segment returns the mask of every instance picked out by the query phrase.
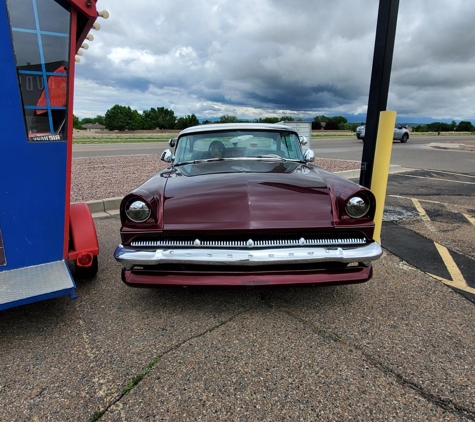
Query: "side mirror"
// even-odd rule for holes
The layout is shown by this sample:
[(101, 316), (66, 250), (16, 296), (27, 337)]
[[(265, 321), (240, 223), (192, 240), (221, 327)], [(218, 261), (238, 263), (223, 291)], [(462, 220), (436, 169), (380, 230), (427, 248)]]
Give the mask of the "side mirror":
[(160, 160), (165, 162), (167, 163), (171, 163), (173, 159), (173, 155), (170, 149), (167, 149), (163, 151), (160, 157)]
[(172, 138), (173, 139), (170, 139), (168, 143), (170, 144), (168, 145), (172, 148), (175, 147), (176, 143), (176, 139)]
[(301, 135), (299, 136), (300, 144), (303, 145), (307, 145), (308, 143), (308, 141), (306, 137)]
[(315, 155), (313, 150), (309, 149), (307, 149), (304, 154), (304, 160), (307, 162), (314, 162), (315, 158)]

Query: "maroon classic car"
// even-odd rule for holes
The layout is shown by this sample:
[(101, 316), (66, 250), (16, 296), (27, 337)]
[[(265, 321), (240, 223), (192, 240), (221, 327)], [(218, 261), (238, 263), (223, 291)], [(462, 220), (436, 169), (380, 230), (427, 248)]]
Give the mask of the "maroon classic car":
[(373, 240), (375, 199), (371, 191), (312, 164), (315, 154), (309, 149), (303, 152), (298, 132), (284, 125), (242, 123), (202, 125), (185, 129), (169, 144), (175, 151), (165, 150), (160, 158), (171, 165), (123, 198), (120, 208), (121, 223), (121, 242), (114, 254), (116, 260), (122, 264), (122, 279), (126, 284), (137, 287), (182, 286), (245, 286), (354, 283), (368, 281), (372, 275), (371, 262), (379, 258), (382, 252), (380, 245)]

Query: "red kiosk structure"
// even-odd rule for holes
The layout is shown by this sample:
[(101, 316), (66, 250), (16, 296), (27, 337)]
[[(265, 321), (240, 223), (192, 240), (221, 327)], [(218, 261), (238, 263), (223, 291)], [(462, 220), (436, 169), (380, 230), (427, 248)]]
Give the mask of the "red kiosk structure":
[(65, 295), (75, 298), (75, 283), (70, 271), (70, 262), (74, 262), (76, 274), (80, 277), (91, 277), (97, 273), (99, 248), (93, 220), (87, 205), (83, 203), (70, 204), (74, 80), (76, 57), (98, 16), (107, 17), (107, 12), (98, 13), (95, 0), (0, 0), (0, 125), (2, 133), (0, 145), (0, 310), (20, 305)]

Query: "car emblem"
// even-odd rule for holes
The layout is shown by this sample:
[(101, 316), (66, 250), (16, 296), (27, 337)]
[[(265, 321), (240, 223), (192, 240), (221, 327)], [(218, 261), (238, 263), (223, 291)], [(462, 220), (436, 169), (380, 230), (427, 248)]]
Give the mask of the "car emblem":
[(250, 238), (247, 242), (247, 246), (250, 248), (254, 246), (254, 241), (251, 239)]
[(194, 244), (194, 246), (200, 246), (201, 244), (200, 240), (199, 239), (195, 239)]

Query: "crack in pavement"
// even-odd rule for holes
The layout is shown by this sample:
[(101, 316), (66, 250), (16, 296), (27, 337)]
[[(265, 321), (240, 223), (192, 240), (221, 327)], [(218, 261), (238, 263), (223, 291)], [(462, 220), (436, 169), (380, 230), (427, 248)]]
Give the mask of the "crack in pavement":
[[(274, 304), (272, 299), (282, 300), (271, 293), (261, 295), (261, 300), (267, 307), (280, 311), (301, 322), (321, 337), (328, 341), (338, 343), (350, 348), (357, 350), (372, 366), (384, 373), (393, 377), (398, 384), (415, 392), (425, 400), (450, 413), (475, 421), (475, 412), (449, 399), (445, 399), (424, 390), (422, 387), (411, 381), (406, 379), (403, 375), (394, 371), (391, 367), (375, 358), (366, 352), (359, 346), (348, 342), (339, 336), (323, 328), (318, 326), (308, 319), (302, 316), (294, 309), (290, 307), (284, 307)], [(190, 341), (204, 336), (225, 325), (237, 318), (256, 309), (256, 306), (238, 313), (223, 321), (205, 330), (174, 345), (160, 355), (154, 358), (143, 371), (138, 374), (135, 378), (124, 387), (118, 396), (114, 399), (102, 410), (94, 413), (89, 422), (98, 421), (111, 407), (120, 402), (120, 400), (137, 386), (164, 356), (178, 349)]]
[(89, 420), (89, 422), (95, 422), (102, 418), (104, 415), (111, 407), (120, 402), (121, 399), (136, 387), (163, 357), (172, 352), (178, 349), (190, 341), (201, 337), (229, 323), (238, 317), (250, 312), (257, 307), (256, 306), (233, 315), (228, 319), (217, 324), (211, 327), (174, 345), (160, 355), (154, 358), (146, 367), (143, 371), (136, 375), (132, 381), (127, 384), (118, 395), (115, 399), (111, 400), (109, 404), (106, 405), (104, 409), (95, 412)]
[(475, 412), (449, 399), (445, 399), (426, 391), (420, 386), (413, 382), (406, 379), (403, 375), (396, 372), (389, 366), (378, 360), (367, 353), (359, 346), (349, 343), (342, 338), (316, 325), (311, 321), (299, 315), (295, 309), (288, 307), (281, 307), (268, 302), (268, 306), (272, 307), (298, 320), (308, 326), (311, 330), (325, 339), (331, 341), (336, 342), (355, 349), (364, 356), (371, 365), (386, 374), (391, 375), (395, 379), (397, 383), (404, 387), (410, 388), (427, 401), (453, 414), (475, 421)]

